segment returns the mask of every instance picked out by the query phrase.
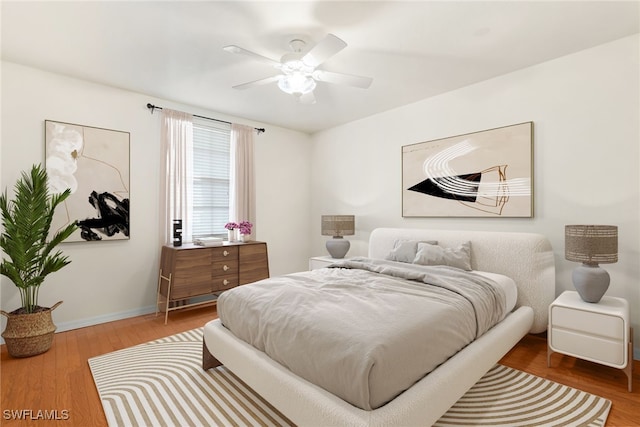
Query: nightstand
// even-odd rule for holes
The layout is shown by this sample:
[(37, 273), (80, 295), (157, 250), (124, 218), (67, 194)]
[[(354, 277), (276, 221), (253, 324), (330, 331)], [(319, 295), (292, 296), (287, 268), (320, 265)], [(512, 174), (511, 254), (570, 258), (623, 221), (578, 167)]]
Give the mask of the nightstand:
[(336, 259), (329, 256), (317, 256), (309, 258), (309, 270), (313, 270), (325, 267), (339, 261), (340, 261), (346, 258)]
[(604, 365), (624, 370), (628, 378), (628, 391), (632, 392), (633, 346), (633, 332), (630, 326), (628, 302), (621, 298), (604, 296), (598, 303), (588, 303), (582, 300), (576, 291), (565, 291), (549, 306), (548, 351), (548, 366), (550, 366), (551, 355), (555, 352), (561, 353)]

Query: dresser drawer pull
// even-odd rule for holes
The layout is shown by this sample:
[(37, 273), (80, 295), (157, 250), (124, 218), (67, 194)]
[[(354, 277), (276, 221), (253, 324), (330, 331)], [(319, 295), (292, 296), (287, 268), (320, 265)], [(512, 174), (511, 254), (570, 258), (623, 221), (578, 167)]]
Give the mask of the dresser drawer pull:
[(229, 268), (226, 264), (225, 266), (224, 264), (223, 269), (225, 271), (229, 270)]
[(230, 282), (226, 279), (224, 279), (223, 282), (224, 285), (228, 285), (229, 283)]
[(224, 252), (223, 250), (223, 254), (225, 257), (229, 255), (229, 252), (225, 250)]

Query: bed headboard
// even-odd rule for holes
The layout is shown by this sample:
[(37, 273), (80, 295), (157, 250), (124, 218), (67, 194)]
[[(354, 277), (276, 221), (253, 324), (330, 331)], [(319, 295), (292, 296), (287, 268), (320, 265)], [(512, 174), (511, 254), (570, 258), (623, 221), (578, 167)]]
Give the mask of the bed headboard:
[(388, 228), (377, 228), (371, 234), (369, 244), (369, 258), (383, 258), (392, 250), (397, 239), (426, 240), (437, 240), (439, 245), (446, 247), (456, 247), (466, 241), (471, 241), (471, 267), (476, 270), (499, 273), (514, 279), (518, 288), (518, 297), (516, 306), (531, 306), (534, 311), (534, 320), (530, 333), (541, 333), (547, 329), (549, 306), (555, 298), (555, 264), (553, 250), (547, 238), (539, 234), (506, 232), (470, 231)]

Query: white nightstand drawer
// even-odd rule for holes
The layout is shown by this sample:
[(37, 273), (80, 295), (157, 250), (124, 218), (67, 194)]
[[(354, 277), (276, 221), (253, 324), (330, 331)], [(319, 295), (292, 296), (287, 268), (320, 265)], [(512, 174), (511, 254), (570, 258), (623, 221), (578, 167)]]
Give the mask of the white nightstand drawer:
[(559, 306), (553, 306), (551, 312), (551, 323), (553, 327), (557, 327), (579, 331), (585, 331), (592, 335), (597, 335), (622, 341), (624, 338), (625, 329), (623, 319), (620, 317), (578, 310), (571, 308)]
[(585, 335), (577, 332), (555, 328), (551, 330), (550, 342), (551, 348), (556, 351), (614, 367), (621, 368), (626, 367), (626, 347), (622, 341), (608, 339)]

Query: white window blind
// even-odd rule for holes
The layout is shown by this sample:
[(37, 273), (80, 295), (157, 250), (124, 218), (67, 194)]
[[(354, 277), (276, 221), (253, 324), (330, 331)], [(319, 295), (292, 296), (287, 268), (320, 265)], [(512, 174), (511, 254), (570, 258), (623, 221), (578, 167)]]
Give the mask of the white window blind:
[(193, 237), (223, 236), (227, 233), (223, 226), (228, 222), (229, 214), (230, 156), (230, 125), (193, 117), (193, 194), (192, 231)]

